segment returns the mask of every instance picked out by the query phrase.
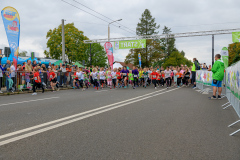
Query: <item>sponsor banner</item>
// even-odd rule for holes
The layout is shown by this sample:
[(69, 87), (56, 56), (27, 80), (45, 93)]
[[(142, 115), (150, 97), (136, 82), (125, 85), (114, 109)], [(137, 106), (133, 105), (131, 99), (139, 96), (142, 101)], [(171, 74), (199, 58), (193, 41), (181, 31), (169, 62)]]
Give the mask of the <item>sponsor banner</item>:
[(234, 43), (239, 42), (240, 42), (240, 32), (232, 32), (232, 40)]
[(138, 39), (140, 40), (136, 40), (122, 41), (114, 42), (114, 49), (131, 49), (142, 48), (146, 48), (146, 39)]
[(224, 63), (225, 68), (227, 68), (229, 64), (229, 59), (228, 48), (227, 47), (223, 47), (222, 51), (221, 52), (222, 59)]
[(109, 64), (111, 67), (112, 70), (113, 68), (114, 57), (113, 54), (113, 48), (111, 43), (110, 42), (106, 42), (104, 45), (106, 53), (107, 53)]
[(139, 65), (141, 68), (141, 55), (142, 54), (138, 53)]
[(19, 50), (19, 46), (20, 30), (20, 18), (18, 12), (15, 8), (11, 7), (5, 7), (1, 12), (2, 18), (9, 44), (10, 50), (11, 50), (10, 59), (12, 59), (14, 63), (15, 67), (17, 67), (17, 62)]

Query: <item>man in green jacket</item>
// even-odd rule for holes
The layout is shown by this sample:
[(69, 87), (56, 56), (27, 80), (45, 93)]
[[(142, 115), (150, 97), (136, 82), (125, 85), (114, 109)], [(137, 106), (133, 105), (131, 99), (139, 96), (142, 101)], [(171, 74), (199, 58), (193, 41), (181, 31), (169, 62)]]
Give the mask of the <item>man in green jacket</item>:
[[(222, 55), (219, 54), (215, 55), (215, 62), (211, 70), (213, 73), (213, 80), (212, 84), (213, 88), (213, 96), (209, 98), (211, 99), (221, 99), (222, 85), (222, 81), (224, 77), (224, 69), (225, 69), (223, 61), (221, 60), (221, 56)], [(218, 89), (218, 97), (216, 97), (216, 93)]]

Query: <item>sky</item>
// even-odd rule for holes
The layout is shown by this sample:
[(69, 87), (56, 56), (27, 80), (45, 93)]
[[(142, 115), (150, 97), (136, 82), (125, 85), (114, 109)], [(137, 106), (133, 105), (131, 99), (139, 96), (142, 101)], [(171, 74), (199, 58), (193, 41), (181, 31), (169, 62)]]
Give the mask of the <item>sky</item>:
[[(141, 16), (145, 9), (149, 9), (156, 23), (160, 25), (159, 34), (161, 34), (164, 26), (170, 27), (173, 33), (179, 33), (203, 31), (240, 28), (240, 23), (239, 19), (240, 11), (240, 0), (203, 0), (199, 1), (187, 0), (183, 0), (179, 1), (175, 0), (120, 0), (64, 0), (65, 2), (61, 0), (0, 0), (0, 10), (7, 6), (11, 6), (17, 9), (20, 15), (21, 23), (20, 51), (28, 51), (28, 53), (35, 52), (37, 56), (44, 57), (43, 51), (47, 49), (46, 43), (47, 43), (46, 35), (49, 30), (58, 27), (61, 23), (61, 19), (66, 19), (65, 23), (74, 23), (79, 30), (83, 31), (85, 35), (91, 39), (105, 39), (108, 35), (108, 23), (112, 22), (101, 15), (103, 15), (113, 20), (123, 19), (119, 24), (115, 23), (116, 27), (111, 25), (110, 38), (129, 37), (134, 37), (137, 24), (140, 20)], [(197, 58), (200, 63), (204, 63), (211, 64), (212, 50), (212, 36), (206, 36), (202, 37), (198, 37), (176, 38), (176, 49), (185, 51), (187, 59)], [(230, 33), (227, 35), (215, 35), (215, 54), (220, 53), (222, 48), (228, 46), (232, 41), (232, 37)], [(9, 46), (2, 20), (0, 20), (0, 49)], [(114, 50), (115, 61), (123, 61), (130, 50)], [(80, 3), (102, 14), (100, 15), (79, 4)], [(78, 9), (66, 3), (74, 4)]]

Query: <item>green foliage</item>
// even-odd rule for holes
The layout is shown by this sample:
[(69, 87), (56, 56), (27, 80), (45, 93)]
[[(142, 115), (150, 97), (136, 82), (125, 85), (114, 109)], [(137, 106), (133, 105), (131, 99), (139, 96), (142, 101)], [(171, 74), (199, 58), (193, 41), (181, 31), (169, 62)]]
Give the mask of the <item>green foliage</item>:
[(235, 43), (229, 44), (228, 50), (229, 54), (229, 65), (231, 65), (235, 63), (240, 60), (240, 43), (238, 42), (239, 43)]
[[(139, 53), (141, 53), (142, 67), (149, 66), (150, 66), (157, 62), (163, 58), (163, 54), (162, 47), (159, 40), (147, 40), (146, 47), (145, 49), (131, 49), (129, 54), (126, 56), (125, 63), (132, 63), (135, 65), (139, 65), (138, 54)], [(155, 24), (155, 18), (152, 17), (151, 13), (147, 8), (142, 15), (141, 19), (140, 17), (140, 21), (137, 25), (136, 32), (137, 35), (141, 36), (145, 35), (149, 35), (158, 34), (157, 28), (158, 30), (160, 26), (159, 24), (158, 26), (156, 22)]]
[(164, 39), (159, 40), (161, 41), (161, 46), (162, 44), (165, 55), (166, 58), (170, 56), (172, 52), (177, 51), (177, 49), (175, 47), (175, 38), (170, 38), (169, 33), (170, 35), (172, 31), (171, 30), (171, 29), (165, 26), (164, 27), (162, 35), (163, 34), (167, 34), (167, 37)]
[(21, 56), (26, 57), (27, 55), (27, 51), (23, 51), (19, 53), (18, 56)]
[(171, 66), (180, 66), (181, 64), (186, 65), (189, 67), (192, 65), (192, 62), (186, 58), (178, 51), (174, 51), (174, 53), (173, 51), (169, 57), (168, 57), (163, 65), (164, 67)]
[[(107, 55), (104, 49), (104, 47), (97, 43), (93, 44), (91, 44), (92, 65), (94, 66), (105, 67), (107, 64)], [(90, 66), (90, 59), (87, 60), (89, 61), (86, 61), (87, 66)], [(88, 55), (90, 54), (90, 46), (87, 51)]]
[[(82, 42), (85, 40), (89, 39), (85, 36), (84, 36), (83, 32), (77, 29), (74, 25), (74, 23), (70, 23), (65, 25), (65, 46), (66, 60), (67, 58), (70, 64), (73, 61), (80, 61), (84, 60), (87, 61), (88, 57), (88, 56), (86, 51), (88, 46)], [(60, 59), (62, 54), (62, 27), (60, 24), (59, 27), (52, 30), (51, 29), (47, 32), (47, 36), (45, 37), (48, 39), (47, 44), (47, 48), (49, 48), (49, 53), (48, 51), (44, 51), (45, 56), (48, 57), (55, 59)]]

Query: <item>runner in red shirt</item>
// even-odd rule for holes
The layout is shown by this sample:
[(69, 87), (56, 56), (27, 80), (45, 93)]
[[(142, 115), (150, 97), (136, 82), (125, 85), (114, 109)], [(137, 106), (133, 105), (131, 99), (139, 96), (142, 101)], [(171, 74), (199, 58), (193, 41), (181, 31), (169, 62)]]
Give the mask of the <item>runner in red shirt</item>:
[[(121, 76), (121, 75), (119, 68), (117, 73), (116, 71), (117, 81), (117, 87), (121, 88), (122, 77)], [(120, 82), (120, 86), (119, 84)]]
[(153, 72), (151, 74), (152, 83), (154, 84), (155, 88), (156, 89), (157, 89), (156, 84), (156, 80), (159, 76), (159, 75), (156, 71), (156, 69), (153, 69)]
[(36, 68), (35, 67), (34, 72), (33, 83), (34, 81), (33, 86), (33, 94), (31, 95), (37, 95), (36, 91), (36, 87), (41, 88), (42, 88), (42, 93), (44, 93), (44, 89), (42, 84), (41, 83), (41, 79), (39, 75), (38, 68)]
[(56, 75), (52, 68), (48, 70), (50, 71), (49, 76), (50, 84), (52, 88), (52, 92), (54, 92), (54, 87), (56, 86), (57, 87), (57, 91), (59, 91), (58, 86), (56, 84), (57, 80)]

